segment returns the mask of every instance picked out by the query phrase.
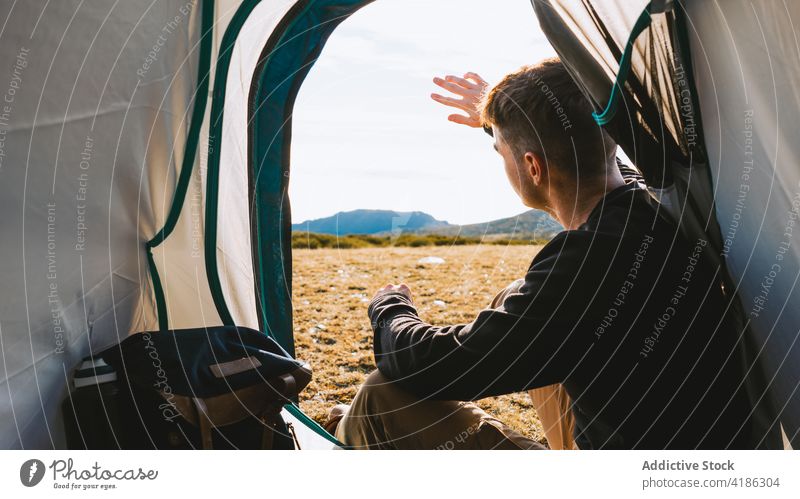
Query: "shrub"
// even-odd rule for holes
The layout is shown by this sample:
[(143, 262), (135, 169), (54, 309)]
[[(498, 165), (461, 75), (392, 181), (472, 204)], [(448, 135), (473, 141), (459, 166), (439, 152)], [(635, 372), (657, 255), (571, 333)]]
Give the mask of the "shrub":
[(292, 237), (292, 247), (299, 249), (337, 248), (346, 249), (394, 246), (398, 247), (451, 246), (459, 246), (475, 244), (512, 245), (541, 245), (547, 242), (539, 239), (509, 238), (501, 238), (462, 236), (450, 236), (438, 234), (403, 234), (398, 237), (387, 235), (367, 235), (351, 234), (340, 236), (306, 232), (293, 232)]

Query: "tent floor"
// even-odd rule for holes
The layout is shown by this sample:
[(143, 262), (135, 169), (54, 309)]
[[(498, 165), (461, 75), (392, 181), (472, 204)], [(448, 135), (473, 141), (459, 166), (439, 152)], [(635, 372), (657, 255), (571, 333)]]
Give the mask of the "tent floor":
[(295, 432), (301, 450), (329, 450), (340, 449), (338, 447), (316, 433), (289, 413), (285, 409), (280, 413), (287, 424), (291, 424)]

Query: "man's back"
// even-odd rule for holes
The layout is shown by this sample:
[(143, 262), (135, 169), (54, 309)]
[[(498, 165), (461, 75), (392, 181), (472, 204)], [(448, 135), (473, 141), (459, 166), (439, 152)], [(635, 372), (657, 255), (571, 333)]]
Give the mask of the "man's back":
[(743, 373), (734, 348), (739, 334), (725, 324), (726, 303), (719, 284), (719, 276), (701, 254), (706, 241), (684, 241), (673, 224), (657, 212), (661, 207), (633, 182), (608, 193), (579, 229), (562, 232), (535, 256), (520, 292), (507, 297), (501, 311), (485, 310), (471, 324), (442, 327), (431, 326), (420, 321), (411, 303), (396, 294), (379, 297), (370, 305), (379, 370), (418, 395), (438, 399), (470, 400), (563, 382), (573, 402), (578, 444), (581, 448), (717, 448), (749, 446), (749, 408), (740, 383)]
[[(558, 307), (553, 319), (568, 328), (572, 323), (583, 355), (563, 382), (574, 403), (578, 444), (583, 448), (643, 448), (748, 447), (750, 411), (740, 382), (744, 376), (735, 350), (739, 332), (731, 329), (725, 319), (727, 308), (716, 269), (702, 256), (707, 240), (685, 241), (673, 224), (658, 213), (661, 208), (649, 198), (647, 192), (629, 184), (609, 194), (579, 230), (562, 233), (562, 259), (554, 268), (581, 263), (581, 269), (575, 274), (573, 287), (563, 294), (572, 307)], [(582, 313), (576, 324), (575, 311)]]

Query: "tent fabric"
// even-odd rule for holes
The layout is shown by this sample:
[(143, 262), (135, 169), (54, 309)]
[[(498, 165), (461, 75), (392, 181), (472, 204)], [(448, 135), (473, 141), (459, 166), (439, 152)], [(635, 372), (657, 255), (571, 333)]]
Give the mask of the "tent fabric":
[[(212, 174), (209, 185), (220, 198), (206, 212), (206, 223), (217, 226), (213, 237), (206, 237), (206, 263), (215, 262), (212, 267), (207, 267), (212, 290), (217, 290), (219, 297), (216, 301), (217, 309), (223, 306), (223, 322), (227, 322), (224, 316), (230, 314), (230, 324), (245, 325), (259, 329), (258, 311), (254, 293), (255, 288), (248, 202), (250, 187), (247, 162), (248, 128), (247, 107), (250, 81), (257, 65), (260, 49), (295, 2), (290, 0), (262, 2), (249, 0), (242, 3), (227, 28), (225, 37), (222, 41), (216, 71), (220, 79), (216, 82), (210, 124), (209, 170)], [(210, 244), (216, 250), (216, 259), (209, 258)]]
[(185, 1), (97, 3), (66, 1), (3, 3), (0, 16), (5, 22), (0, 45), (5, 106), (2, 121), (2, 165), (0, 169), (0, 207), (3, 211), (0, 268), (4, 283), (0, 312), (0, 385), (0, 448), (47, 448), (65, 445), (57, 413), (72, 369), (88, 351), (116, 343), (133, 330), (157, 326), (143, 243), (163, 225), (182, 159), (187, 127), (186, 116), (196, 84), (197, 62), (193, 52), (199, 37), (199, 12)]
[[(164, 327), (179, 329), (234, 324), (266, 331), (292, 353), (290, 213), (287, 194), (292, 105), (304, 78), (334, 27), (369, 0), (171, 0), (105, 3), (33, 0), (0, 5), (3, 68), (0, 72), (0, 206), (3, 210), (0, 271), (5, 283), (0, 309), (0, 442), (2, 448), (57, 448), (65, 445), (58, 408), (67, 391), (71, 371), (85, 355), (118, 343), (131, 333)], [(797, 45), (790, 22), (798, 17), (797, 6), (691, 2), (647, 1), (532, 0), (542, 28), (599, 112), (607, 106), (632, 27), (645, 8), (649, 8), (650, 27), (632, 41), (630, 75), (622, 84), (620, 106), (608, 126), (688, 234), (704, 234), (720, 250), (731, 273), (730, 288), (741, 296), (754, 356), (753, 372), (763, 374), (766, 389), (754, 382), (755, 410), (764, 413), (768, 424), (776, 413), (794, 446), (799, 444), (798, 366), (788, 360), (797, 355), (797, 307), (792, 307), (800, 255), (785, 234), (800, 212), (795, 144), (785, 134), (797, 128)], [(323, 447), (336, 443), (292, 404), (284, 412)], [(764, 74), (773, 76), (773, 86), (748, 84)], [(746, 193), (742, 194), (742, 173), (749, 164)], [(700, 133), (700, 109), (706, 120), (706, 136)]]
[[(594, 2), (581, 0), (532, 0), (540, 25), (561, 59), (585, 94), (596, 106), (595, 117), (603, 116), (603, 126), (641, 171), (653, 193), (690, 239), (705, 238), (714, 243), (721, 243), (715, 217), (712, 195), (706, 195), (703, 188), (709, 181), (690, 63), (683, 60), (688, 49), (683, 32), (683, 11), (680, 4), (661, 1)], [(713, 244), (706, 247), (707, 256), (714, 262), (723, 264)], [(616, 104), (611, 98), (615, 94), (621, 96)]]
[(212, 54), (212, 37), (208, 35), (213, 31), (213, 3), (209, 0), (205, 0), (202, 9), (202, 17), (198, 59), (197, 84), (193, 97), (193, 103), (180, 171), (165, 224), (146, 244), (148, 267), (152, 284), (160, 330), (165, 331), (169, 328), (168, 310), (164, 289), (153, 254), (153, 250), (165, 241), (171, 234), (178, 222), (191, 180), (203, 123), (205, 117), (206, 101), (205, 95), (208, 91), (209, 84), (208, 77)]
[(723, 239), (722, 251), (743, 305), (757, 348), (755, 352), (769, 389), (756, 394), (772, 404), (793, 447), (800, 447), (800, 340), (800, 316), (798, 282), (800, 275), (800, 247), (796, 244), (800, 214), (800, 143), (791, 137), (800, 127), (800, 68), (797, 63), (800, 53), (795, 27), (800, 20), (800, 5), (792, 2), (751, 2), (735, 0), (727, 2), (687, 2), (687, 24), (708, 153), (717, 213)]
[[(310, 14), (305, 19), (328, 25), (327, 16), (336, 16), (335, 2), (303, 0), (186, 0), (89, 5), (78, 1), (50, 2), (40, 1), (0, 6), (4, 20), (2, 60), (13, 63), (6, 70), (8, 107), (0, 108), (0, 173), (4, 214), (0, 264), (6, 284), (0, 312), (0, 418), (0, 448), (57, 448), (65, 445), (59, 407), (67, 392), (72, 369), (85, 355), (105, 349), (135, 332), (159, 329), (186, 329), (231, 324), (257, 329), (267, 323), (257, 305), (251, 225), (253, 173), (249, 167), (252, 78), (264, 57), (263, 48), (278, 26), (286, 26), (290, 11)], [(336, 441), (292, 404), (283, 415), (305, 427), (296, 429), (306, 447), (329, 447)], [(292, 35), (305, 46), (321, 48), (332, 27)], [(289, 322), (282, 338), (291, 340), (291, 304), (287, 300)]]
[[(600, 111), (606, 108), (615, 81), (621, 80), (625, 106), (606, 127), (645, 175), (654, 192), (688, 237), (709, 239), (727, 291), (739, 295), (732, 303), (732, 316), (738, 321), (737, 334), (741, 334), (741, 349), (731, 354), (731, 361), (743, 363), (748, 371), (747, 383), (764, 448), (780, 447), (779, 420), (793, 444), (797, 445), (800, 374), (795, 364), (786, 361), (799, 354), (796, 308), (790, 306), (798, 276), (798, 250), (779, 246), (786, 243), (785, 229), (798, 214), (796, 153), (784, 131), (795, 130), (800, 79), (796, 65), (798, 51), (791, 22), (798, 9), (777, 4), (752, 7), (749, 3), (685, 2), (641, 2), (640, 7), (650, 9), (651, 24), (640, 36), (629, 36), (634, 26), (633, 16), (620, 15), (622, 7), (630, 7), (630, 2), (532, 0), (543, 29), (569, 70)], [(632, 39), (631, 75), (626, 79), (620, 77), (620, 62), (627, 39)], [(766, 73), (779, 82), (771, 86), (761, 84)], [(769, 303), (765, 297), (764, 284), (775, 287)], [(773, 276), (775, 259), (780, 258), (782, 274)], [(778, 102), (789, 112), (778, 113)], [(753, 21), (753, 14), (766, 25)]]
[[(248, 159), (250, 182), (252, 193), (250, 198), (252, 233), (254, 237), (254, 265), (257, 277), (258, 310), (263, 330), (277, 339), (280, 344), (293, 355), (294, 351), (291, 293), (291, 218), (288, 194), (291, 118), (294, 102), (301, 84), (318, 57), (328, 37), (340, 23), (371, 0), (318, 0), (297, 3), (287, 12), (262, 49), (250, 86), (248, 117), (248, 132), (249, 142)], [(302, 412), (296, 404), (286, 405), (287, 411), (315, 433), (328, 441), (341, 446), (338, 441)]]
[[(272, 2), (244, 1), (233, 17), (220, 46), (220, 65), (217, 69), (219, 81), (227, 78), (226, 83), (215, 88), (210, 121), (209, 174), (209, 199), (216, 195), (215, 191), (228, 193), (230, 201), (210, 204), (206, 219), (207, 226), (218, 226), (220, 239), (226, 237), (243, 254), (253, 259), (240, 267), (246, 278), (236, 280), (237, 288), (225, 293), (222, 276), (231, 276), (231, 271), (222, 272), (208, 252), (216, 236), (206, 238), (208, 277), (217, 308), (224, 322), (242, 324), (228, 316), (230, 304), (247, 297), (248, 322), (262, 325), (261, 329), (276, 339), (293, 356), (294, 350), (292, 322), (290, 221), (288, 217), (288, 148), (284, 146), (283, 137), (289, 137), (290, 118), (284, 110), (290, 110), (298, 87), (314, 62), (306, 59), (308, 51), (318, 54), (332, 29), (350, 14), (338, 6), (362, 5), (368, 2), (328, 2), (324, 1)], [(284, 414), (304, 426), (303, 436), (316, 447), (341, 444), (301, 411), (295, 404), (289, 404)], [(267, 142), (267, 150), (277, 150), (285, 159), (276, 164), (261, 160), (253, 154), (252, 145)], [(281, 104), (277, 109), (263, 103), (264, 98), (253, 95), (259, 79), (268, 81), (265, 97)], [(265, 76), (275, 54), (284, 54), (277, 66), (283, 74)], [(268, 195), (263, 201), (258, 194), (262, 186), (279, 191), (279, 197)], [(257, 286), (252, 272), (261, 270), (266, 265), (278, 272), (259, 273)], [(259, 221), (280, 229), (269, 233), (264, 232)], [(263, 119), (276, 126), (270, 128), (253, 125)], [(229, 60), (225, 57), (232, 41), (236, 40)], [(215, 139), (221, 135), (221, 148), (214, 148)], [(233, 175), (221, 175), (223, 169), (236, 171)], [(232, 205), (231, 215), (225, 216), (225, 208)], [(266, 252), (260, 251), (263, 244), (273, 249)], [(228, 179), (230, 186), (216, 179)], [(241, 217), (240, 213), (249, 213), (249, 218)], [(225, 113), (234, 118), (225, 120)], [(237, 218), (232, 225), (230, 216)], [(296, 61), (304, 61), (299, 68)], [(275, 198), (280, 206), (275, 209)]]
[[(597, 109), (596, 116), (625, 151), (640, 167), (650, 186), (668, 189), (672, 183), (672, 162), (687, 165), (705, 160), (701, 141), (697, 137), (699, 126), (691, 90), (691, 75), (682, 62), (682, 32), (680, 4), (663, 1), (596, 2), (579, 0), (532, 0), (540, 25), (564, 63)], [(620, 96), (619, 102), (611, 96)]]
[[(59, 407), (67, 392), (72, 370), (84, 356), (118, 343), (132, 333), (159, 328), (158, 297), (152, 283), (160, 281), (167, 321), (160, 325), (178, 330), (223, 324), (208, 282), (208, 255), (212, 255), (230, 322), (258, 329), (249, 225), (246, 110), (249, 81), (264, 42), (295, 1), (187, 0), (98, 4), (76, 1), (48, 2), (43, 0), (0, 5), (4, 25), (2, 50), (5, 108), (0, 107), (0, 205), (3, 211), (0, 269), (4, 278), (4, 296), (0, 306), (0, 448), (59, 448), (65, 445)], [(207, 170), (214, 151), (222, 152), (215, 213), (216, 238), (206, 252)], [(220, 134), (210, 138), (211, 94), (202, 88), (204, 80), (211, 89), (228, 88), (229, 120), (221, 121)], [(229, 37), (232, 43), (223, 50), (223, 34), (244, 4), (255, 16), (241, 15), (243, 38)], [(221, 85), (215, 85), (219, 57), (225, 52), (233, 70)], [(150, 240), (157, 281), (152, 281), (146, 246)], [(175, 195), (183, 171), (186, 197)], [(198, 101), (207, 108), (192, 116)], [(211, 54), (200, 54), (211, 39)]]
[(249, 112), (251, 143), (249, 153), (250, 176), (253, 193), (251, 201), (253, 233), (255, 237), (255, 263), (258, 279), (259, 310), (262, 318), (262, 329), (271, 333), (288, 352), (294, 353), (291, 294), (291, 217), (288, 190), (290, 171), (291, 118), (295, 98), (305, 77), (319, 56), (329, 35), (346, 18), (372, 0), (318, 0), (314, 2), (300, 2), (292, 12), (288, 14), (263, 49), (251, 88), (251, 99)]

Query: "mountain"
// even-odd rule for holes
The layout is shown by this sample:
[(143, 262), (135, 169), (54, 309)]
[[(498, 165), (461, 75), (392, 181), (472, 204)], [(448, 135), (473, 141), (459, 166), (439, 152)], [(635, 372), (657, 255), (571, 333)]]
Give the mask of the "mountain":
[(533, 209), (514, 216), (487, 222), (457, 226), (451, 226), (425, 232), (453, 235), (458, 234), (465, 236), (481, 237), (486, 236), (512, 238), (550, 239), (564, 228), (545, 212)]
[(388, 210), (371, 210), (361, 209), (347, 212), (341, 212), (329, 217), (306, 221), (292, 226), (293, 231), (305, 231), (317, 233), (338, 235), (353, 234), (374, 234), (399, 232), (417, 232), (421, 230), (432, 230), (453, 227), (446, 222), (437, 220), (430, 215), (420, 211), (408, 212), (400, 212)]
[(562, 230), (561, 226), (546, 213), (538, 210), (530, 210), (515, 216), (482, 223), (463, 225), (456, 225), (443, 221), (437, 220), (432, 216), (423, 212), (399, 212), (388, 210), (368, 210), (362, 209), (346, 212), (340, 212), (330, 217), (312, 220), (292, 225), (292, 231), (299, 231), (338, 235), (353, 234), (383, 234), (414, 233), (470, 236), (475, 237), (492, 237), (549, 239)]

